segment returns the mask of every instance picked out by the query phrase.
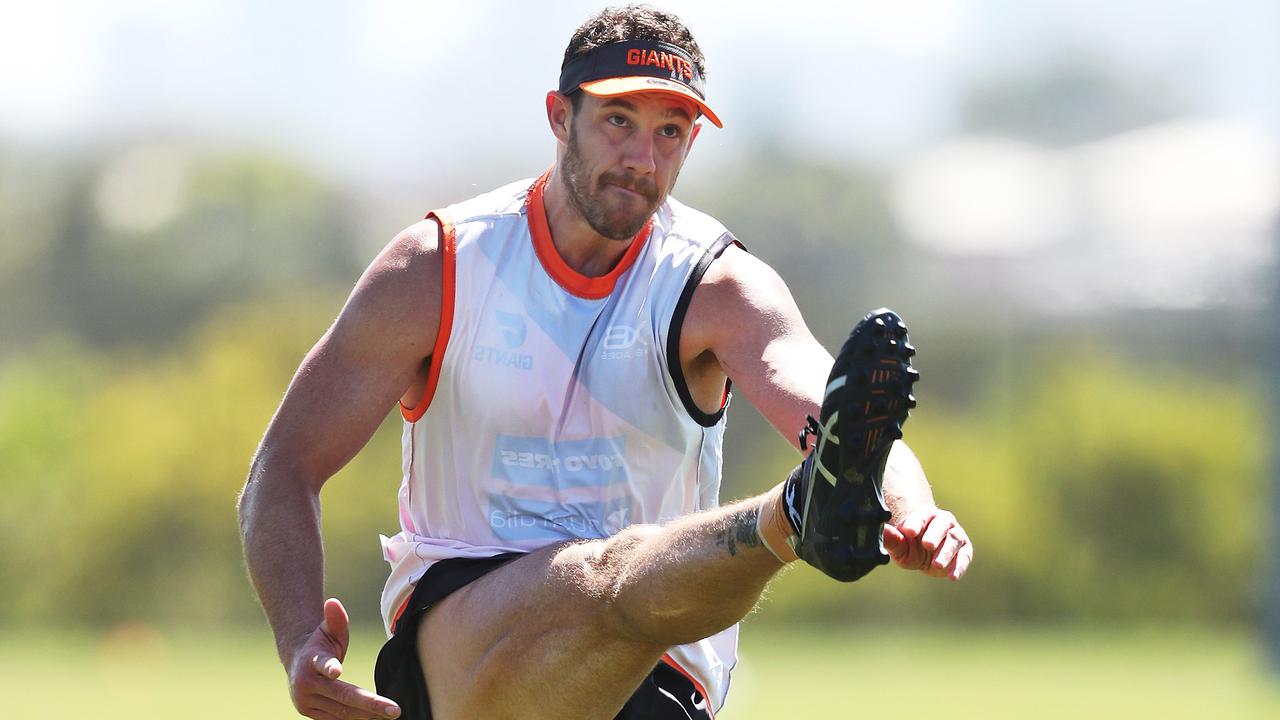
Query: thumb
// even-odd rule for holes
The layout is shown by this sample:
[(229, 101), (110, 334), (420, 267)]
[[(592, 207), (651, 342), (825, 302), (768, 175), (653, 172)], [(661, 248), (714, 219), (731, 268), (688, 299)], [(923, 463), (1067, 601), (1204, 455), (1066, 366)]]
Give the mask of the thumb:
[[(329, 598), (324, 605), (324, 619), (321, 625), (321, 629), (335, 644), (335, 650), (336, 660), (340, 661), (344, 659), (349, 643), (349, 618), (341, 602), (335, 598)], [(337, 672), (342, 672), (339, 664)]]
[(884, 546), (886, 550), (894, 560), (901, 560), (907, 555), (909, 548), (908, 548), (905, 534), (892, 524), (885, 523), (883, 533)]

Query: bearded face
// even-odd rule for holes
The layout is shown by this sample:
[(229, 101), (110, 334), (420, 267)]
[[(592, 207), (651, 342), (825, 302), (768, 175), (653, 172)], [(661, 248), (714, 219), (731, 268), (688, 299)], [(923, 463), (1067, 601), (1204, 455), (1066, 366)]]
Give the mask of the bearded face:
[(601, 236), (620, 241), (630, 240), (641, 230), (660, 204), (665, 194), (659, 190), (656, 180), (651, 176), (642, 176), (623, 168), (602, 170), (596, 177), (578, 141), (579, 133), (575, 127), (571, 132), (561, 166), (564, 183), (571, 201), (592, 229)]

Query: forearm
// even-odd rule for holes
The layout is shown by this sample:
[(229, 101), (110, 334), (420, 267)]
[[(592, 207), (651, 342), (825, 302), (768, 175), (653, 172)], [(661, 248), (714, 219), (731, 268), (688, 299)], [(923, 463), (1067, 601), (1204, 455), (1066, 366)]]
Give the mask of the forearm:
[(936, 505), (931, 489), (924, 471), (919, 461), (907, 445), (900, 440), (895, 442), (889, 454), (883, 481), (883, 489), (886, 503), (892, 514), (892, 522), (899, 523), (910, 512), (921, 507), (932, 507)]
[(760, 542), (755, 530), (761, 500), (758, 496), (718, 509), (683, 517), (663, 526), (634, 526), (607, 541), (595, 562), (608, 570), (604, 575), (612, 580), (606, 591), (614, 611), (632, 633), (672, 645), (703, 639), (735, 623), (752, 610), (767, 583), (783, 566)]
[(303, 483), (282, 481), (281, 477), (272, 477), (266, 469), (256, 465), (240, 499), (239, 514), (242, 542), (248, 571), (275, 636), (278, 654), (287, 668), (295, 651), (320, 624), (323, 618), (323, 553), (320, 529), (320, 509), (318, 495)]

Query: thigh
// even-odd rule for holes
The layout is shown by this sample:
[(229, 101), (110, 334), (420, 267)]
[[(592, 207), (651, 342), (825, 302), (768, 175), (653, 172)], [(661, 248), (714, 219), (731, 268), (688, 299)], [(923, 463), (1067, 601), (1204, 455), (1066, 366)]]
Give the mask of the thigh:
[(428, 611), (419, 628), (417, 642), (433, 715), (438, 720), (461, 718), (577, 718), (607, 720), (614, 718), (665, 652), (667, 648), (627, 636), (610, 617), (605, 595), (599, 592), (591, 573), (591, 556), (599, 549), (589, 542), (555, 546), (536, 551), (504, 565), (445, 598)]

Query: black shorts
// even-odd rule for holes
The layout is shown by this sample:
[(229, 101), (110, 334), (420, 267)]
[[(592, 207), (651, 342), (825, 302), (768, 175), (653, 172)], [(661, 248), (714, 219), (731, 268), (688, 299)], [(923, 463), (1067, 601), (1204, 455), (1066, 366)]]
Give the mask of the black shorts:
[[(521, 555), (516, 552), (479, 559), (458, 558), (440, 561), (431, 566), (416, 585), (403, 612), (395, 622), (394, 634), (381, 649), (375, 667), (376, 690), (381, 695), (397, 702), (402, 709), (401, 720), (432, 720), (429, 697), (416, 647), (417, 629), (426, 611), (453, 592)], [(712, 720), (708, 701), (694, 683), (680, 671), (661, 661), (645, 679), (614, 720)]]

